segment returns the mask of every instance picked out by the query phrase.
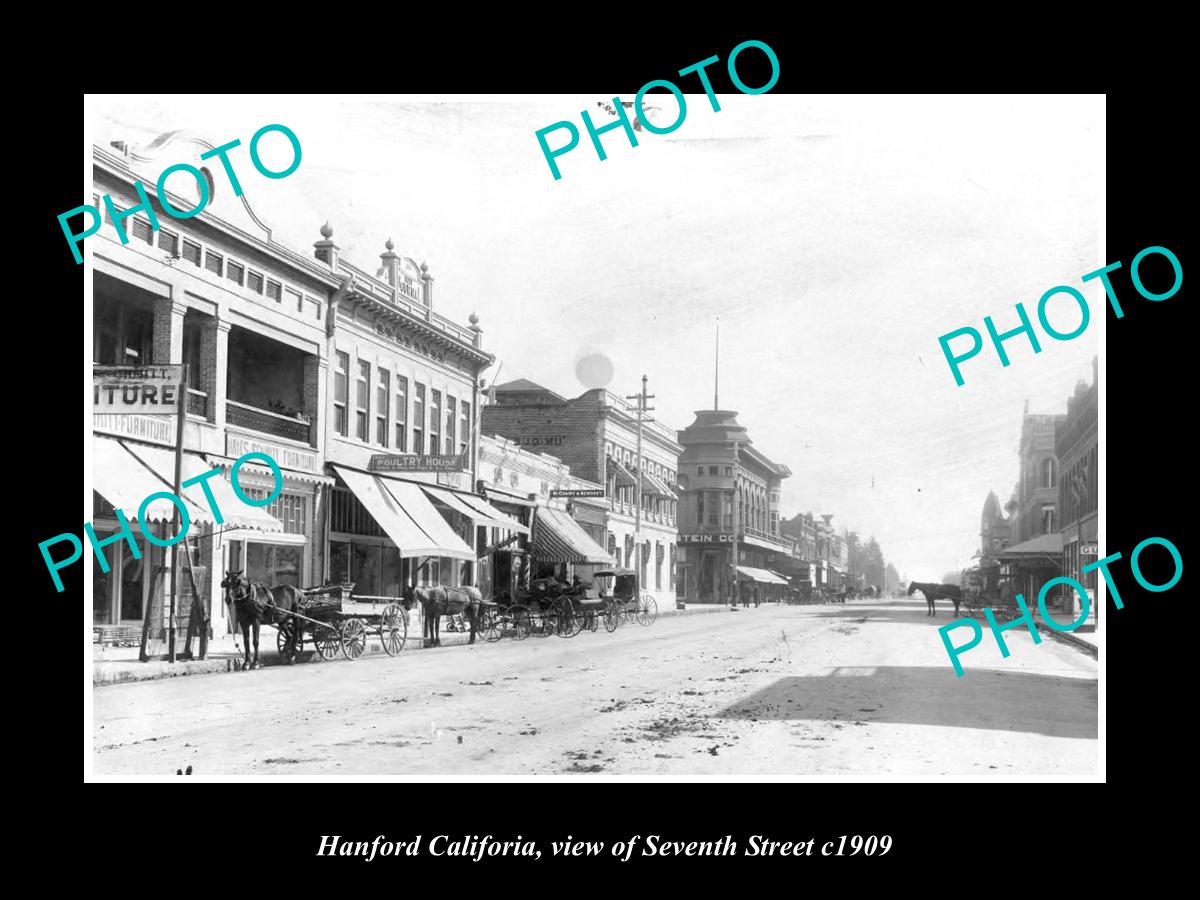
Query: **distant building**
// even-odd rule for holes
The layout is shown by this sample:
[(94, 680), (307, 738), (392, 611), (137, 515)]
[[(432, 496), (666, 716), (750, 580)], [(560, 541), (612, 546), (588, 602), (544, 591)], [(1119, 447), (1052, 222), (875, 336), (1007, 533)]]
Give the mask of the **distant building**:
[[(1097, 360), (1093, 358), (1093, 381), (1090, 387), (1082, 380), (1077, 384), (1074, 395), (1068, 401), (1068, 411), (1056, 429), (1055, 452), (1061, 466), (1061, 475), (1058, 486), (1063, 550), (1062, 574), (1081, 582), (1095, 597), (1097, 570), (1083, 573), (1082, 567), (1096, 560), (1098, 549), (1098, 393)], [(1077, 611), (1078, 598), (1073, 591), (1065, 591), (1063, 596), (1071, 611)]]
[(788, 582), (778, 571), (792, 559), (792, 542), (780, 534), (779, 499), (782, 479), (791, 476), (789, 467), (772, 461), (753, 447), (746, 428), (737, 422), (736, 412), (724, 410), (699, 410), (695, 421), (677, 434), (684, 451), (679, 458), (680, 516), (679, 598), (688, 602), (712, 603), (729, 602), (734, 598), (734, 544), (738, 549), (736, 568), (743, 590), (762, 599), (774, 598)]
[(1061, 414), (1030, 414), (1026, 403), (1020, 442), (1020, 471), (1017, 496), (1018, 506), (1015, 522), (1012, 527), (1012, 543), (1020, 543), (1040, 535), (1056, 533), (1057, 529), (1058, 479), (1058, 460), (1055, 453), (1055, 437), (1057, 429), (1066, 417)]

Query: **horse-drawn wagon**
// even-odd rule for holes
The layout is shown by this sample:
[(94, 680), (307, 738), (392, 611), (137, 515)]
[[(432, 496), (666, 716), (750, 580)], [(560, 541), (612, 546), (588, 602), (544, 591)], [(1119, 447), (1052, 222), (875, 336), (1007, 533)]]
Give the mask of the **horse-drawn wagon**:
[(605, 608), (605, 627), (610, 633), (623, 623), (631, 619), (645, 626), (650, 626), (656, 620), (658, 612), (656, 601), (651, 593), (640, 591), (637, 573), (619, 566), (594, 572), (594, 577), (598, 579), (613, 578), (612, 592), (602, 591), (601, 596), (607, 600)]
[[(388, 655), (395, 656), (403, 650), (407, 639), (408, 611), (396, 598), (353, 594), (353, 583), (302, 589), (287, 584), (269, 588), (260, 583), (252, 583), (238, 571), (227, 573), (221, 585), (226, 590), (226, 598), (242, 627), (246, 668), (256, 668), (258, 664), (259, 628), (263, 622), (277, 629), (277, 650), (287, 663), (293, 663), (308, 642), (325, 661), (341, 655), (353, 661), (363, 654), (369, 632), (374, 632)], [(251, 660), (251, 633), (254, 653)]]

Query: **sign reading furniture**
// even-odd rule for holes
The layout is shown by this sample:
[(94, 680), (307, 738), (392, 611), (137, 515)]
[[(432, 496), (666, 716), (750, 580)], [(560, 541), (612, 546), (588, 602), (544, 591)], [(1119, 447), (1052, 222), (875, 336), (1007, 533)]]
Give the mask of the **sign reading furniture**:
[(128, 366), (98, 366), (93, 366), (93, 385), (94, 391), (93, 412), (97, 414), (165, 414), (178, 413), (183, 380), (183, 365)]

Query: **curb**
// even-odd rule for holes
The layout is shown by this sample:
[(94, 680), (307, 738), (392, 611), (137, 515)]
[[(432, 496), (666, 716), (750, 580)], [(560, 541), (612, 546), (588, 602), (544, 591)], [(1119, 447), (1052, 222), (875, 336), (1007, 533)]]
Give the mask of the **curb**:
[[(171, 663), (161, 660), (144, 663), (131, 661), (128, 668), (103, 669), (93, 662), (92, 679), (93, 687), (181, 677), (193, 675), (242, 671), (243, 658), (223, 657), (214, 659)], [(683, 609), (660, 609), (659, 617), (678, 615), (730, 611), (720, 604)], [(287, 666), (271, 640), (272, 649), (266, 650), (261, 640), (259, 660), (262, 667)], [(469, 645), (469, 634), (462, 632), (448, 632), (442, 631), (442, 647)], [(401, 655), (426, 649), (422, 645), (422, 635), (410, 633)], [(386, 655), (382, 645), (377, 638), (368, 637), (362, 656)], [(296, 664), (305, 664), (314, 659), (321, 662), (314, 651), (307, 650), (298, 656)], [(346, 662), (346, 659), (335, 659), (329, 663)], [(481, 638), (477, 637), (477, 643), (487, 645)], [(272, 632), (264, 631), (264, 635)]]
[(1071, 645), (1080, 650), (1089, 654), (1094, 658), (1098, 659), (1098, 647), (1091, 643), (1080, 638), (1069, 632), (1061, 632), (1055, 631), (1042, 624), (1038, 624), (1039, 631), (1049, 635), (1058, 640)]

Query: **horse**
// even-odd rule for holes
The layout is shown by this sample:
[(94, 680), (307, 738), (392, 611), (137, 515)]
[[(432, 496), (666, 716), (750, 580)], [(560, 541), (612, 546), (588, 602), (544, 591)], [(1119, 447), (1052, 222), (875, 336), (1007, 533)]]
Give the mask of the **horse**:
[(960, 587), (956, 585), (912, 582), (909, 586), (907, 593), (910, 597), (916, 590), (920, 590), (926, 598), (928, 616), (936, 616), (935, 603), (936, 599), (946, 599), (954, 603), (955, 617), (959, 617), (959, 607), (963, 600)]
[(470, 629), (469, 643), (474, 644), (482, 616), (483, 598), (479, 590), (473, 587), (450, 587), (440, 586), (420, 587), (404, 586), (404, 601), (410, 607), (414, 599), (421, 604), (423, 619), (423, 647), (440, 646), (440, 616), (461, 613), (469, 623)]
[[(261, 583), (252, 583), (242, 575), (242, 570), (227, 571), (221, 585), (225, 592), (225, 603), (231, 607), (242, 630), (245, 656), (243, 670), (260, 668), (259, 645), (260, 627), (263, 622), (277, 626), (291, 617), (291, 613), (299, 610), (304, 594), (293, 585), (277, 585), (271, 588)], [(253, 632), (253, 661), (250, 653), (251, 639), (251, 628)]]

